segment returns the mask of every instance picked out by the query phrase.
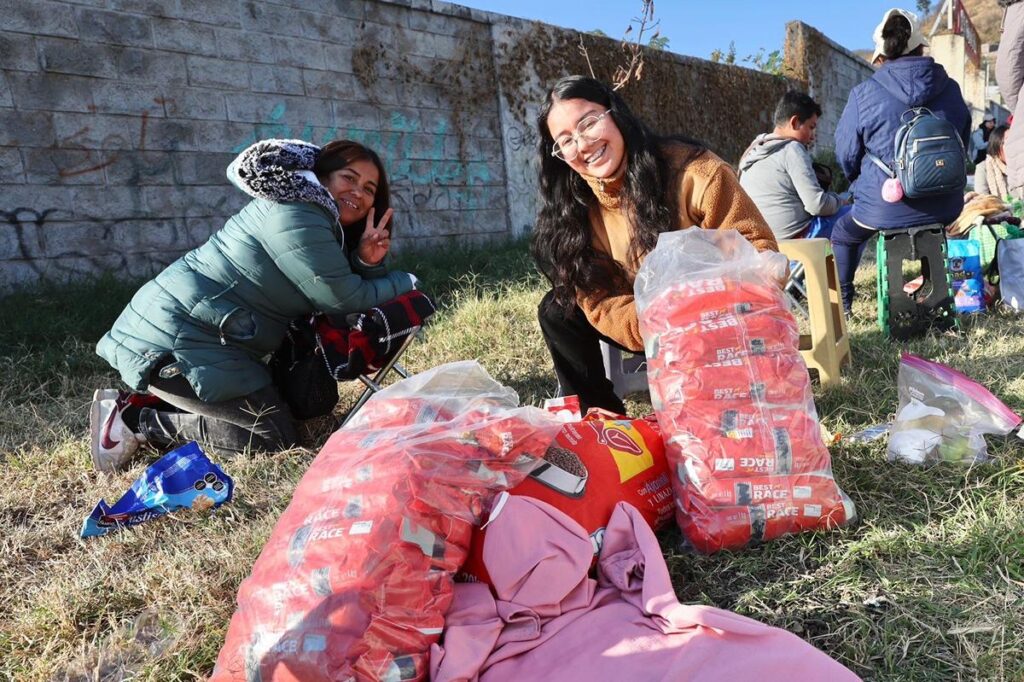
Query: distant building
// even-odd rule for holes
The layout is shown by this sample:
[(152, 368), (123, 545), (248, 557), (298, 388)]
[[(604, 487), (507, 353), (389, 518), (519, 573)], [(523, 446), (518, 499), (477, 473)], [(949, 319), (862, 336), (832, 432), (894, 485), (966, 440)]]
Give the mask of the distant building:
[(975, 125), (979, 124), (985, 113), (990, 111), (996, 118), (997, 123), (1004, 123), (1010, 113), (1004, 106), (995, 83), (994, 66), (997, 44), (982, 43), (962, 0), (945, 0), (929, 32), (930, 54), (937, 62), (943, 65), (949, 75), (960, 84), (965, 99), (972, 112), (972, 119)]

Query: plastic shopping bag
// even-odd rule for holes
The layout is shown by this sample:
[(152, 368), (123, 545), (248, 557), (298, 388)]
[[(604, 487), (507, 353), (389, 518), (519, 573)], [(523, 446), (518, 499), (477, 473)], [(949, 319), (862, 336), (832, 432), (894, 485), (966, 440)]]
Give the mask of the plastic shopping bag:
[(996, 256), (997, 245), (1002, 240), (1011, 240), (1024, 237), (1024, 230), (1017, 226), (1007, 222), (993, 224), (984, 223), (973, 228), (970, 232), (970, 238), (978, 242), (980, 249), (980, 258), (982, 270), (990, 280), (994, 282), (998, 280), (998, 275), (993, 266)]
[(1001, 301), (1018, 313), (1024, 310), (1024, 239), (1016, 239), (1012, 240), (999, 240), (996, 249), (996, 260), (999, 276), (1000, 297)]
[(984, 434), (1006, 435), (1022, 421), (1019, 417), (983, 386), (954, 369), (904, 352), (901, 358), (898, 376), (899, 407), (889, 434), (888, 459), (916, 463), (943, 461), (969, 463), (988, 459)]
[(562, 425), (553, 415), (537, 408), (519, 407), (517, 393), (497, 383), (475, 362), (460, 362), (438, 367), (393, 385), (374, 395), (350, 423), (330, 438), (307, 471), (237, 595), (238, 604), (212, 677), (212, 681), (357, 680), (425, 680), (428, 674), (428, 651), (440, 636), (453, 593), (453, 576), (466, 560), (473, 527), (483, 520), (495, 495), (519, 483), (543, 455)]
[(734, 549), (789, 533), (840, 526), (855, 519), (853, 504), (835, 483), (813, 401), (808, 372), (798, 350), (799, 332), (777, 283), (785, 271), (787, 259), (776, 253), (758, 253), (737, 231), (690, 229), (661, 235), (657, 247), (647, 256), (635, 282), (636, 305), (647, 356), (652, 403), (664, 436), (676, 507), (676, 519), (689, 546), (703, 552)]

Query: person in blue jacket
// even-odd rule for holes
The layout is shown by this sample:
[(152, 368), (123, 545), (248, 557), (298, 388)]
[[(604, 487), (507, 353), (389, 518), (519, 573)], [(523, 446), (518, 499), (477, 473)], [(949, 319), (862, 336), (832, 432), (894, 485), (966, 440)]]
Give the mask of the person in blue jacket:
[(93, 463), (100, 470), (113, 471), (125, 466), (143, 441), (163, 450), (195, 439), (220, 452), (280, 451), (296, 444), (297, 432), (290, 410), (273, 382), (265, 360), (282, 344), (290, 320), (318, 312), (336, 316), (367, 310), (412, 289), (417, 281), (410, 273), (389, 271), (382, 264), (390, 246), (390, 208), (386, 173), (378, 155), (355, 141), (335, 141), (322, 148), (296, 140), (266, 140), (247, 148), (228, 168), (228, 178), (253, 199), (206, 242), (177, 260), (142, 287), (99, 342), (96, 351), (115, 368), (132, 392), (104, 389), (95, 392), (90, 414)]
[(851, 212), (836, 222), (831, 236), (845, 311), (849, 314), (854, 296), (854, 276), (867, 242), (879, 230), (909, 227), (933, 223), (951, 223), (963, 209), (963, 192), (917, 199), (904, 198), (891, 204), (882, 198), (882, 186), (888, 176), (867, 156), (867, 151), (889, 164), (893, 164), (895, 136), (905, 111), (915, 107), (926, 107), (935, 115), (952, 122), (964, 144), (969, 140), (971, 119), (959, 86), (933, 58), (922, 55), (927, 42), (922, 33), (916, 15), (898, 7), (888, 11), (874, 33), (875, 51), (872, 61), (882, 64), (871, 78), (853, 88), (838, 125), (835, 137), (836, 158), (853, 186), (854, 204)]

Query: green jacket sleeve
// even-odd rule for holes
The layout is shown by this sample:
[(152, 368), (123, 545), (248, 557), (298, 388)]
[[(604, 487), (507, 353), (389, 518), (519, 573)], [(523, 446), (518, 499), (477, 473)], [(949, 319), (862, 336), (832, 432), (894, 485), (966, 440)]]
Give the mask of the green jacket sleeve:
[(407, 272), (389, 272), (380, 277), (366, 278), (354, 271), (334, 233), (330, 217), (322, 209), (310, 204), (288, 203), (279, 205), (268, 215), (260, 235), (261, 241), (277, 267), (307, 298), (318, 311), (331, 314), (342, 314), (364, 311), (412, 289), (412, 278)]
[(353, 249), (350, 254), (349, 258), (352, 271), (367, 279), (383, 277), (387, 275), (388, 271), (384, 263), (386, 260), (376, 265), (368, 265), (361, 262), (355, 249)]

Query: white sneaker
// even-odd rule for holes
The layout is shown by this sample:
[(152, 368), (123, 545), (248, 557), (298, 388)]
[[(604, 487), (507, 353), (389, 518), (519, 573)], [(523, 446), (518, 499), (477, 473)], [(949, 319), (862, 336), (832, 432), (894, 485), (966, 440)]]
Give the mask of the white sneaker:
[(125, 424), (121, 416), (121, 412), (127, 404), (127, 394), (115, 389), (100, 389), (95, 392), (90, 412), (91, 455), (95, 470), (106, 472), (116, 472), (124, 469), (139, 448), (140, 440)]

